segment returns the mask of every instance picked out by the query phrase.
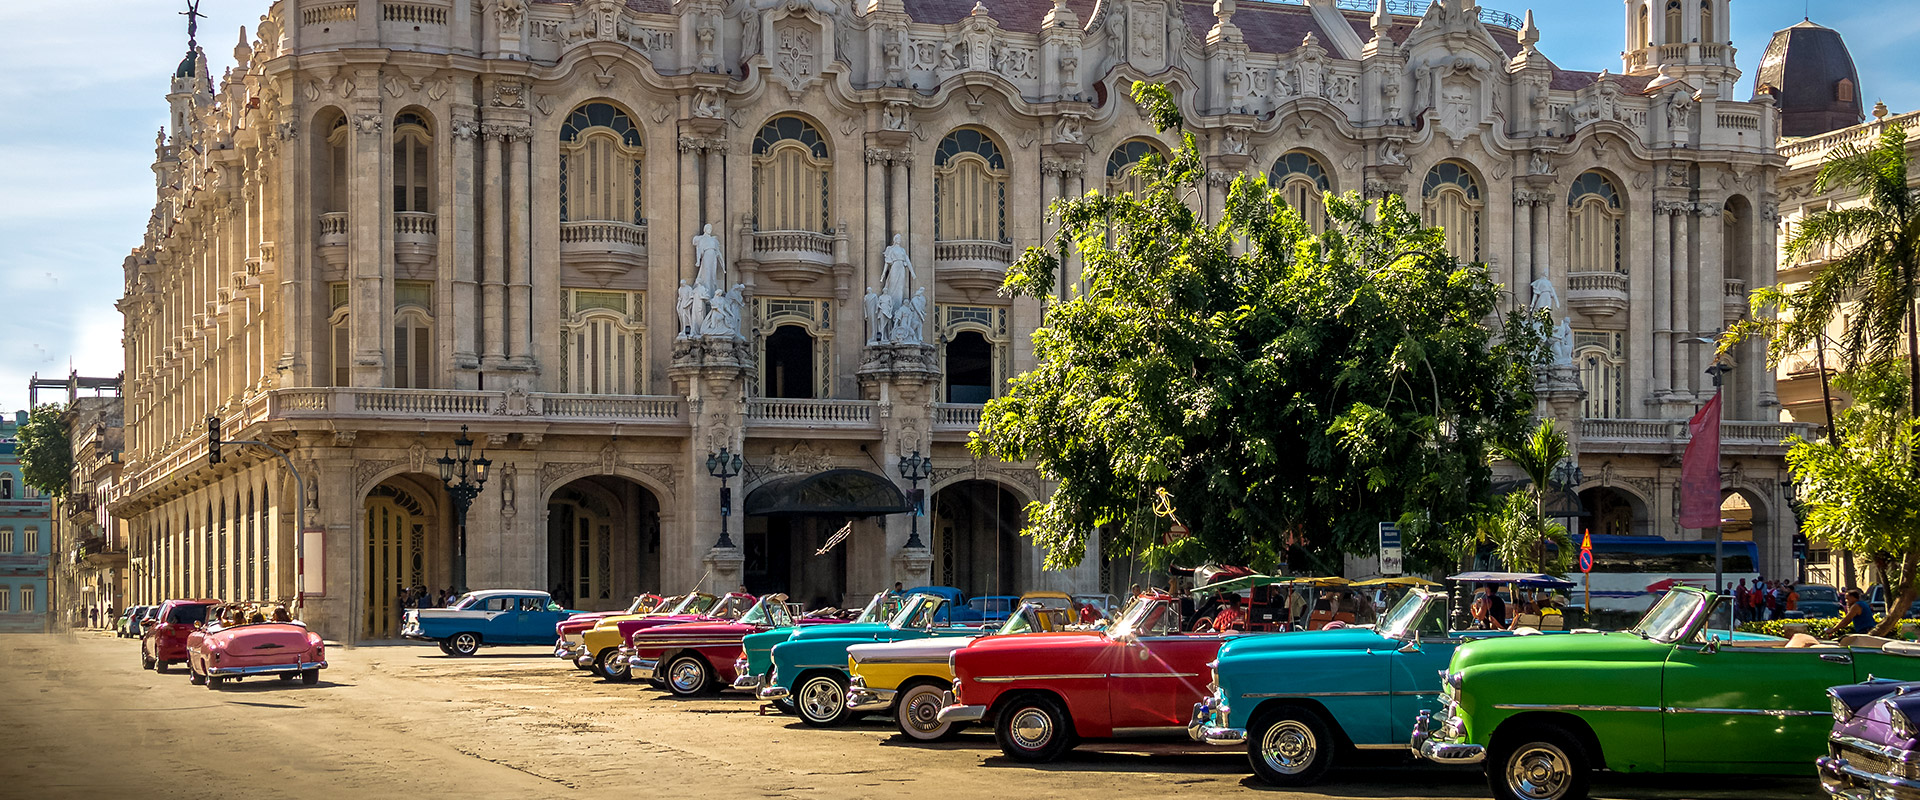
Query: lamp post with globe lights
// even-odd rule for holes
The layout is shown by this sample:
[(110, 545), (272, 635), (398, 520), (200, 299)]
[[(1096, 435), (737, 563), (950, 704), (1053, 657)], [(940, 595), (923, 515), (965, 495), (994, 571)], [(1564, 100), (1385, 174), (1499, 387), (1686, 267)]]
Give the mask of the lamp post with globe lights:
[(902, 456), (899, 461), (899, 467), (902, 477), (910, 481), (911, 487), (910, 499), (912, 506), (912, 517), (910, 521), (910, 536), (904, 547), (913, 548), (925, 548), (924, 544), (918, 535), (918, 519), (923, 513), (924, 502), (918, 487), (919, 482), (930, 477), (932, 469), (931, 458), (925, 457), (916, 449), (908, 456)]
[(727, 483), (729, 479), (740, 474), (744, 465), (742, 457), (723, 446), (717, 453), (710, 454), (705, 465), (710, 475), (721, 480), (722, 484), (720, 495), (720, 512), (722, 523), (720, 535), (715, 547), (730, 549), (736, 547), (729, 537), (728, 522), (731, 512), (731, 493)]
[(468, 427), (463, 425), (460, 434), (454, 441), (454, 449), (450, 455), (445, 450), (437, 462), (441, 478), (454, 508), (457, 533), (452, 573), (453, 589), (458, 594), (466, 593), (466, 517), (472, 502), (483, 489), (488, 477), (491, 461), (482, 454), (476, 457), (472, 450), (474, 442), (468, 435)]

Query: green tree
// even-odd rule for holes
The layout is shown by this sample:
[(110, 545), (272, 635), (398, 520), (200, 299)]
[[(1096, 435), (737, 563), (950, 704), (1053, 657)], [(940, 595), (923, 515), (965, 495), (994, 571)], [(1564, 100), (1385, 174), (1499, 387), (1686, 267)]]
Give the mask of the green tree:
[[(1544, 316), (1525, 312), (1498, 319), (1500, 290), (1481, 265), (1461, 264), (1445, 252), (1441, 230), (1424, 228), (1395, 195), (1373, 205), (1351, 195), (1326, 197), (1326, 231), (1319, 235), (1258, 176), (1241, 176), (1232, 184), (1221, 220), (1208, 222), (1188, 204), (1204, 172), (1191, 135), (1182, 131), (1183, 145), (1164, 161), (1152, 157), (1134, 168), (1144, 183), (1139, 194), (1092, 194), (1053, 205), (1061, 229), (1047, 248), (1030, 248), (1010, 270), (1003, 292), (1045, 299), (1045, 319), (1033, 336), (1037, 364), (988, 405), (971, 446), (976, 456), (1033, 461), (1058, 485), (1051, 496), (1029, 506), (1027, 529), (1055, 569), (1079, 563), (1089, 537), (1100, 528), (1150, 566), (1218, 560), (1271, 569), (1288, 557), (1287, 541), (1300, 542), (1316, 570), (1339, 571), (1339, 553), (1373, 553), (1378, 522), (1405, 522), (1408, 561), (1416, 566), (1450, 563), (1447, 526), (1481, 508), (1489, 489), (1488, 443), (1520, 433), (1531, 411), (1534, 370), (1544, 357)], [(1136, 83), (1133, 92), (1163, 131), (1181, 128), (1181, 119), (1166, 88)], [(1154, 492), (1163, 487), (1194, 536), (1165, 543), (1168, 520), (1154, 512)], [(1054, 298), (1056, 276), (1070, 248), (1085, 266), (1076, 290)]]
[(1513, 462), (1529, 480), (1529, 486), (1509, 495), (1501, 508), (1495, 554), (1509, 570), (1558, 574), (1565, 573), (1571, 563), (1571, 538), (1564, 526), (1545, 517), (1546, 500), (1553, 471), (1571, 455), (1567, 437), (1555, 428), (1552, 420), (1541, 420), (1523, 439), (1496, 442), (1492, 452), (1501, 459)]
[(1920, 423), (1911, 412), (1910, 391), (1898, 360), (1865, 366), (1840, 380), (1855, 397), (1855, 404), (1840, 413), (1848, 434), (1844, 441), (1825, 440), (1795, 443), (1787, 455), (1788, 467), (1800, 488), (1802, 528), (1807, 535), (1853, 551), (1870, 554), (1883, 569), (1889, 589), (1885, 615), (1873, 634), (1890, 635), (1916, 598), (1916, 577), (1920, 572), (1920, 460)]
[(73, 461), (69, 433), (62, 418), (65, 408), (59, 404), (45, 404), (31, 410), (27, 423), (18, 430), (16, 451), (21, 464), (23, 483), (51, 496), (64, 497), (70, 484)]

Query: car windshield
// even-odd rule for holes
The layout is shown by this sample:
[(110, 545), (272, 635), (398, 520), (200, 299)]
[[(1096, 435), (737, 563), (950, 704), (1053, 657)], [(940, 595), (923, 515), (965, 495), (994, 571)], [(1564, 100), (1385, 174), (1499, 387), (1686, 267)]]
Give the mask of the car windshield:
[(755, 604), (755, 599), (750, 596), (730, 595), (720, 600), (707, 615), (726, 620), (733, 620), (737, 619)]
[(1026, 603), (1013, 613), (1009, 615), (996, 632), (997, 635), (1025, 633), (1037, 630), (1039, 622), (1037, 615), (1039, 607), (1032, 603)]
[(785, 602), (787, 596), (775, 594), (764, 596), (738, 620), (743, 624), (774, 627), (786, 627), (793, 624)]
[(662, 601), (659, 597), (652, 595), (643, 595), (634, 598), (633, 602), (625, 613), (632, 614), (648, 613), (658, 608)]
[(1396, 639), (1408, 639), (1416, 632), (1427, 635), (1445, 635), (1443, 596), (1417, 590), (1410, 592), (1381, 618), (1376, 628), (1383, 636)]
[(188, 625), (206, 622), (209, 606), (199, 604), (175, 606), (170, 612), (167, 623)]
[(896, 630), (921, 629), (930, 628), (947, 615), (943, 614), (947, 599), (932, 595), (914, 595), (906, 600), (889, 621), (888, 626)]
[(1701, 592), (1670, 590), (1646, 612), (1638, 623), (1628, 630), (1650, 640), (1671, 644), (1682, 638), (1700, 614), (1709, 596)]
[(1069, 619), (1069, 610), (1059, 607), (1060, 601), (1055, 598), (1041, 598), (1023, 602), (1017, 610), (1010, 614), (997, 631), (995, 635), (1056, 631), (1063, 630)]
[(873, 597), (855, 621), (857, 623), (883, 623), (889, 621), (902, 604), (903, 598), (893, 592), (880, 592)]
[(1129, 636), (1145, 636), (1164, 635), (1178, 632), (1179, 616), (1164, 599), (1152, 598), (1142, 595), (1133, 599), (1109, 632), (1112, 638), (1121, 638)]
[(693, 615), (702, 614), (712, 607), (719, 599), (712, 595), (701, 593), (689, 594), (668, 613), (672, 615)]

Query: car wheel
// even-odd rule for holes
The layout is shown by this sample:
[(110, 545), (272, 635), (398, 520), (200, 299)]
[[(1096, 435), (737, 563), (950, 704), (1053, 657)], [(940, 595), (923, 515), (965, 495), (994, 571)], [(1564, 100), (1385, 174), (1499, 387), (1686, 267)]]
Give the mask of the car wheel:
[(1493, 796), (1502, 800), (1584, 800), (1588, 794), (1592, 767), (1585, 749), (1578, 740), (1563, 729), (1553, 726), (1539, 726), (1498, 736), (1485, 766)]
[(463, 657), (474, 656), (480, 648), (481, 641), (479, 635), (472, 633), (459, 633), (445, 641), (451, 655)]
[(690, 697), (706, 694), (713, 684), (711, 667), (701, 658), (693, 655), (682, 655), (669, 663), (666, 674), (667, 689), (674, 695), (682, 697)]
[(157, 673), (165, 674), (169, 672), (171, 666), (171, 662), (163, 661), (156, 661), (154, 668)]
[(938, 721), (937, 716), (943, 705), (942, 695), (946, 690), (945, 685), (930, 683), (918, 683), (900, 691), (896, 698), (894, 709), (895, 720), (900, 733), (913, 741), (927, 743), (942, 741), (950, 738), (960, 729), (959, 725)]
[(606, 680), (614, 682), (625, 682), (631, 679), (631, 673), (629, 665), (620, 657), (616, 648), (608, 648), (601, 651), (596, 657), (593, 663), (595, 673)]
[(849, 715), (846, 702), (847, 680), (842, 674), (822, 672), (802, 679), (796, 688), (794, 702), (799, 716), (804, 723), (817, 727), (833, 727), (842, 724)]
[(189, 673), (190, 684), (196, 686), (205, 684), (208, 679), (194, 668), (190, 660), (187, 665)]
[(791, 698), (781, 698), (776, 700), (771, 701), (771, 705), (782, 714), (795, 717), (798, 713), (798, 709)]
[(1327, 726), (1318, 714), (1303, 708), (1283, 708), (1260, 716), (1247, 732), (1248, 756), (1254, 772), (1262, 781), (1275, 786), (1293, 787), (1310, 785), (1321, 779), (1333, 763), (1337, 745)]
[(157, 665), (154, 659), (149, 656), (143, 648), (140, 654), (141, 665), (143, 670), (155, 670)]
[(455, 654), (450, 644), (447, 640), (438, 640), (437, 644), (440, 650), (446, 655), (451, 656)]
[(217, 690), (221, 689), (226, 679), (218, 676), (209, 675), (204, 677), (204, 682), (209, 690)]
[(301, 674), (301, 682), (305, 685), (314, 685), (318, 683), (319, 677), (319, 670), (316, 668), (303, 670)]
[(1036, 695), (1018, 699), (999, 712), (995, 728), (995, 737), (1004, 754), (1015, 760), (1032, 763), (1055, 761), (1073, 746), (1071, 720), (1059, 703), (1048, 697)]

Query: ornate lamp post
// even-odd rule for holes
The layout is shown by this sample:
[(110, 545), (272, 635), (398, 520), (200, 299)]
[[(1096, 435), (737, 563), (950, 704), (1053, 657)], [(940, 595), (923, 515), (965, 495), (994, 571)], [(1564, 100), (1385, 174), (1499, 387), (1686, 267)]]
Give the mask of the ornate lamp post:
[(728, 519), (731, 513), (731, 493), (726, 481), (741, 473), (744, 463), (742, 457), (723, 446), (717, 453), (711, 454), (707, 460), (706, 465), (710, 475), (722, 481), (720, 496), (720, 511), (722, 519), (722, 528), (715, 548), (734, 548), (735, 544), (731, 541), (728, 531)]
[(923, 513), (924, 504), (918, 484), (930, 476), (932, 470), (931, 457), (922, 457), (920, 452), (916, 449), (908, 456), (900, 457), (899, 468), (902, 477), (910, 481), (912, 487), (910, 497), (913, 517), (910, 521), (910, 536), (905, 546), (911, 548), (925, 548), (924, 544), (918, 535), (918, 519)]
[(464, 593), (466, 589), (466, 517), (472, 502), (482, 490), (487, 479), (491, 461), (482, 455), (477, 457), (472, 456), (473, 440), (467, 435), (468, 427), (463, 425), (459, 436), (455, 438), (453, 456), (443, 451), (443, 456), (437, 459), (441, 478), (445, 484), (454, 509), (457, 533), (452, 573), (453, 587), (456, 593)]

